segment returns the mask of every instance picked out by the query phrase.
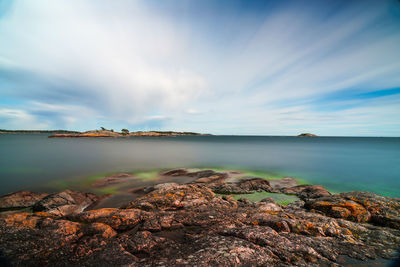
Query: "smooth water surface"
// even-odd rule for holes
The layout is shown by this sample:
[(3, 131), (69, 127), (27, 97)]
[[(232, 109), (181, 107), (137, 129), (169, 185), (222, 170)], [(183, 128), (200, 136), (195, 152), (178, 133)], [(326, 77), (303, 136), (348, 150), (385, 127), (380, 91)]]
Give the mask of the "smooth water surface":
[(303, 179), (314, 184), (320, 184), (333, 191), (367, 190), (390, 196), (400, 197), (400, 138), (374, 138), (328, 137), (309, 138), (293, 137), (239, 136), (191, 136), (169, 137), (89, 138), (48, 138), (46, 134), (0, 134), (0, 194), (23, 189), (39, 189), (49, 181), (62, 179), (86, 177), (94, 174), (106, 172), (143, 170), (180, 167), (214, 167), (266, 171)]

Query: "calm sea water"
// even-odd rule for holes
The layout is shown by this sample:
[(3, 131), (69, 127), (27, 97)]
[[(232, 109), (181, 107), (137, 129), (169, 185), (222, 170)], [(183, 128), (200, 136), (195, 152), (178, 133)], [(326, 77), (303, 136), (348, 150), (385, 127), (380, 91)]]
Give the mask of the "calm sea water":
[(320, 184), (333, 191), (367, 190), (390, 196), (400, 197), (400, 138), (368, 138), (334, 137), (305, 138), (293, 137), (237, 136), (191, 136), (154, 138), (145, 137), (86, 139), (48, 138), (46, 134), (0, 134), (0, 194), (23, 189), (36, 189), (53, 180), (83, 177), (99, 173), (115, 171), (129, 171), (181, 167), (222, 167), (273, 172), (278, 175), (285, 175), (303, 179), (315, 184)]

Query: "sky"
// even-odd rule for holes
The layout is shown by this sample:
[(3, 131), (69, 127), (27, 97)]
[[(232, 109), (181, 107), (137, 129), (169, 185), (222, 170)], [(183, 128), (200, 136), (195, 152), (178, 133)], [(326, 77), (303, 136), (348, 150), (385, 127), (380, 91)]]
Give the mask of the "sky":
[(296, 135), (303, 132), (332, 136), (400, 136), (400, 0), (323, 0), (272, 1), (230, 0), (142, 0), (79, 0), (0, 0), (0, 129), (67, 129), (84, 131), (102, 127), (115, 129), (192, 131), (232, 135)]

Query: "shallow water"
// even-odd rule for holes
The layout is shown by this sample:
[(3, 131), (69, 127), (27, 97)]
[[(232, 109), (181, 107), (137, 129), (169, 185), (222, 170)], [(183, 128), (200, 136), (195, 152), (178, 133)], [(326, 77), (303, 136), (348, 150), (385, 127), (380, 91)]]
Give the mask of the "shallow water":
[(367, 190), (390, 196), (400, 197), (400, 138), (374, 138), (332, 137), (307, 138), (291, 137), (235, 136), (188, 136), (155, 138), (151, 137), (105, 138), (47, 138), (47, 134), (0, 134), (0, 194), (22, 189), (41, 189), (50, 181), (73, 178), (78, 179), (99, 173), (144, 170), (180, 167), (215, 167), (264, 171), (278, 175), (285, 175), (303, 179), (311, 183), (320, 184), (333, 191)]

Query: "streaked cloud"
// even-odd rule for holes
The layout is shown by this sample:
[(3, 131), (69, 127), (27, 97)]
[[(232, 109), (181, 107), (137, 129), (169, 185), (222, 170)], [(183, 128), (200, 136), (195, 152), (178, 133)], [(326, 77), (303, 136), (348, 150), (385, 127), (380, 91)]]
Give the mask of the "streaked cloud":
[(95, 1), (39, 0), (35, 1), (8, 1), (0, 7), (0, 88), (1, 128), (65, 128), (83, 130), (95, 127), (141, 129), (184, 130), (230, 134), (296, 134), (305, 130), (328, 135), (400, 135), (399, 103), (400, 99), (400, 76), (400, 3), (396, 1), (284, 1), (161, 1)]

